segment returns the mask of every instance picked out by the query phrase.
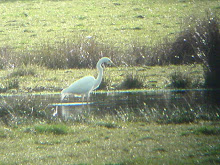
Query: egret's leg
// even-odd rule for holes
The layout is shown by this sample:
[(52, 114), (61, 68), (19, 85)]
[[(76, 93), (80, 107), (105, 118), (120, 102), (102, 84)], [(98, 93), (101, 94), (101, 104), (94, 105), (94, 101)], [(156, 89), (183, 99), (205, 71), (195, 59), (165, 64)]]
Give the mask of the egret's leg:
[(67, 96), (63, 93), (61, 93), (61, 100), (62, 102), (65, 98)]
[(84, 96), (86, 95), (82, 95), (82, 104), (84, 101)]
[(89, 95), (90, 97), (89, 92), (87, 95), (86, 93), (87, 103), (88, 105), (89, 102)]
[(53, 116), (56, 116), (58, 112), (58, 107), (57, 105), (54, 111)]

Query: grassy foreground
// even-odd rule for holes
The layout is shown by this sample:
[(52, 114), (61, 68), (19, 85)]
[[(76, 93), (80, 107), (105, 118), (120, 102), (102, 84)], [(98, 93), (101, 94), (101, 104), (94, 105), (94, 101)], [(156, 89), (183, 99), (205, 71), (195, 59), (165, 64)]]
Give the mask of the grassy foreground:
[(219, 144), (220, 140), (219, 136), (220, 132), (219, 123), (213, 123), (203, 122), (195, 124), (165, 125), (150, 124), (139, 122), (129, 122), (97, 121), (93, 121), (89, 123), (69, 125), (51, 125), (45, 124), (30, 126), (20, 126), (13, 128), (9, 127), (0, 127), (0, 164), (113, 164), (122, 165), (126, 164), (131, 165), (137, 164), (141, 165), (146, 164), (217, 164), (220, 162), (219, 156), (220, 148)]

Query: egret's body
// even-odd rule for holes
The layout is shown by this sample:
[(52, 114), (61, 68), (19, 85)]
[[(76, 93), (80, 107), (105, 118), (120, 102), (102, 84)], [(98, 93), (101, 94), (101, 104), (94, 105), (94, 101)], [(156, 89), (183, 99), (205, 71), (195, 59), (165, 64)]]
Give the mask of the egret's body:
[(62, 90), (61, 95), (61, 100), (63, 100), (66, 96), (71, 95), (80, 95), (84, 98), (85, 96), (87, 99), (87, 103), (88, 101), (88, 100), (90, 92), (94, 90), (99, 87), (100, 84), (102, 80), (103, 73), (103, 69), (101, 65), (104, 63), (110, 64), (112, 63), (110, 59), (106, 57), (102, 57), (98, 62), (96, 66), (99, 73), (97, 79), (96, 79), (92, 76), (87, 76), (80, 79), (76, 81), (68, 87)]

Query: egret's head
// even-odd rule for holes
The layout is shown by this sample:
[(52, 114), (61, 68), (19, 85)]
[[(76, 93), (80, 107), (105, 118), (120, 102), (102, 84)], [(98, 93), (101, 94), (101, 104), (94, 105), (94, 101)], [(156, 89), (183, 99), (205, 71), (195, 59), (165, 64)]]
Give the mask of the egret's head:
[(111, 64), (115, 65), (114, 64), (108, 57), (103, 57), (99, 60), (101, 63)]

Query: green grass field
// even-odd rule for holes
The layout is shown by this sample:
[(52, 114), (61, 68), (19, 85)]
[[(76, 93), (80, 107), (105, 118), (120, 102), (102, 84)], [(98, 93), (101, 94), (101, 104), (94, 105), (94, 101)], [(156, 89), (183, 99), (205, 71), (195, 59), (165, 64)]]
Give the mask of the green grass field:
[[(130, 75), (141, 81), (142, 89), (154, 90), (168, 88), (176, 88), (171, 85), (180, 80), (187, 79), (185, 88), (204, 88), (204, 69), (201, 64), (154, 66), (132, 66), (132, 61), (127, 67), (119, 61), (136, 52), (129, 52), (134, 48), (140, 49), (146, 46), (156, 47), (164, 42), (163, 38), (174, 39), (182, 30), (189, 20), (194, 20), (193, 17), (203, 18), (208, 11), (219, 16), (220, 12), (220, 0), (102, 0), (17, 0), (0, 0), (0, 91), (2, 95), (45, 92), (46, 93), (58, 93), (76, 80), (87, 75), (97, 76), (97, 69), (91, 69), (102, 53), (106, 56), (116, 57), (111, 60), (122, 65), (115, 67), (105, 68), (105, 75), (103, 80), (108, 90), (120, 90), (123, 83)], [(85, 121), (71, 122), (54, 121), (46, 118), (43, 112), (42, 105), (28, 98), (23, 100), (14, 100), (14, 103), (8, 103), (1, 97), (0, 104), (0, 115), (6, 115), (0, 118), (0, 165), (29, 164), (88, 164), (125, 165), (164, 164), (168, 165), (185, 164), (220, 164), (219, 154), (220, 150), (219, 141), (220, 127), (218, 121), (208, 121), (196, 120), (192, 123), (186, 124), (162, 124), (137, 121), (125, 121), (109, 118), (98, 118), (90, 115)], [(83, 67), (87, 66), (88, 62), (93, 62), (89, 69), (67, 69), (80, 67), (64, 65), (66, 56), (70, 59), (72, 54), (68, 52), (76, 47), (76, 54), (85, 55), (82, 59), (88, 60)], [(38, 118), (33, 120), (35, 112)], [(13, 116), (21, 112), (21, 116)], [(6, 116), (11, 114), (11, 119)], [(140, 50), (136, 51), (141, 54)]]
[(120, 1), (106, 0), (102, 1), (96, 0), (89, 1), (83, 0), (56, 1), (38, 0), (23, 1), (9, 0), (4, 0), (0, 2), (1, 17), (0, 20), (0, 43), (1, 47), (9, 46), (9, 47), (21, 50), (25, 49), (32, 50), (40, 45), (48, 42), (53, 44), (61, 41), (64, 39), (74, 38), (74, 36), (91, 36), (96, 38), (99, 42), (118, 47), (122, 49), (126, 48), (132, 44), (139, 43), (152, 45), (156, 43), (166, 36), (172, 38), (181, 31), (181, 26), (190, 16), (195, 15), (204, 16), (207, 10), (210, 10), (218, 14), (220, 5), (218, 0), (200, 0), (196, 1), (188, 0), (161, 0), (157, 1), (145, 0), (126, 0)]
[(115, 127), (109, 128), (97, 121), (71, 125), (51, 125), (45, 124), (29, 126), (18, 126), (17, 128), (5, 127), (0, 127), (0, 164), (53, 164), (91, 164), (98, 165), (102, 164), (121, 165), (147, 165), (164, 164), (168, 165), (183, 164), (218, 164), (220, 148), (219, 143), (219, 133), (220, 135), (219, 123), (213, 123), (203, 122), (195, 124), (167, 125), (149, 124), (140, 122), (132, 122), (128, 123), (111, 121), (100, 121), (102, 122), (110, 123), (114, 122)]

